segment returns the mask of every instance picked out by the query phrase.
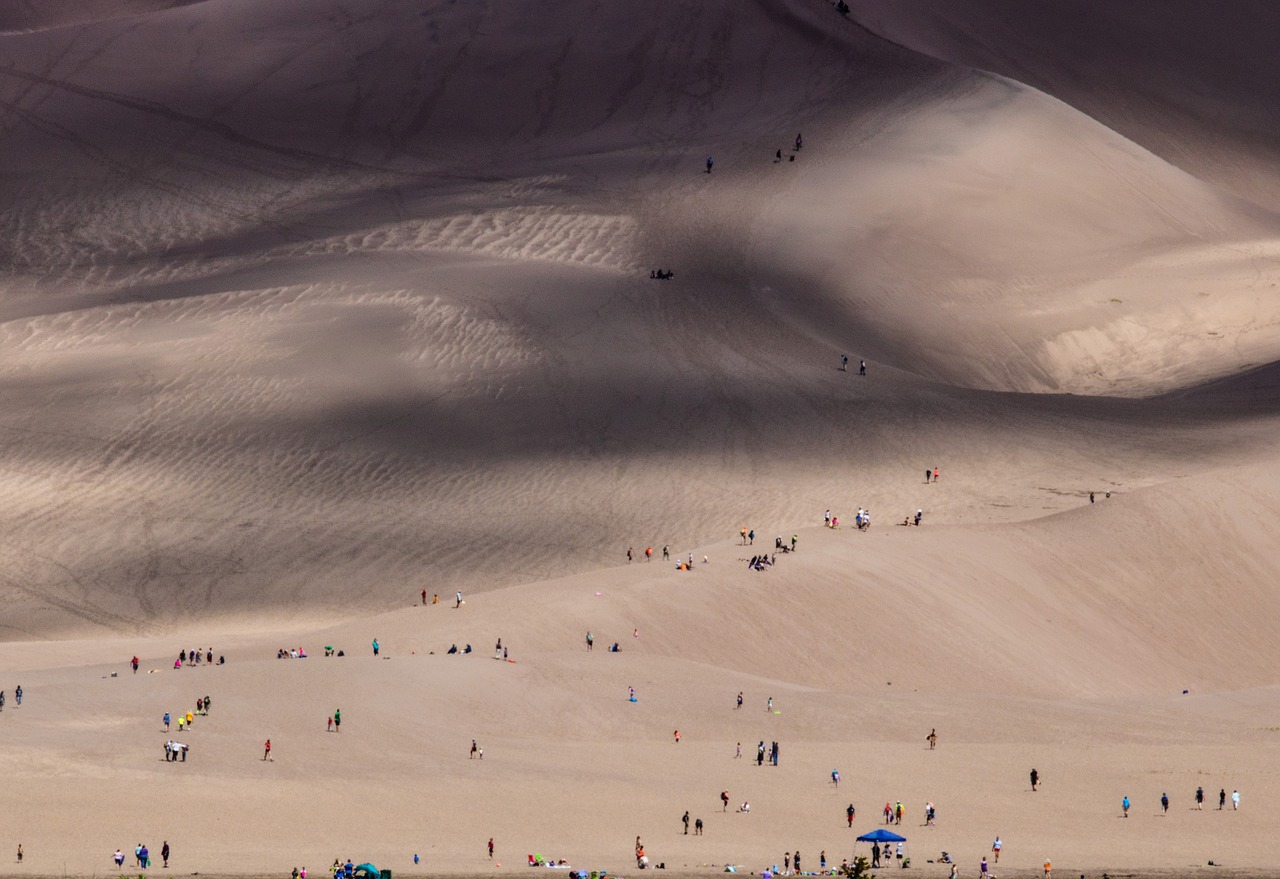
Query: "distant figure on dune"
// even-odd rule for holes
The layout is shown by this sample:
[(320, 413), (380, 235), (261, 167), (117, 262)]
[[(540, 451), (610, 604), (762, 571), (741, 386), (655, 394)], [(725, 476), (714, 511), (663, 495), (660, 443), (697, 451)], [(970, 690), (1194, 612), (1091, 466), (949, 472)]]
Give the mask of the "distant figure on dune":
[(587, 631), (585, 640), (587, 648), (589, 652), (593, 650), (593, 634), (589, 631)]
[(373, 654), (376, 658), (379, 655), (380, 645), (376, 637), (371, 644)]
[(743, 691), (739, 691), (736, 698), (736, 703), (735, 710), (741, 709), (744, 699)]
[(802, 147), (803, 143), (802, 135), (798, 133), (795, 140), (795, 151), (799, 151)]
[(669, 545), (664, 545), (663, 550), (663, 561), (669, 561), (670, 558), (669, 553)]
[(940, 473), (939, 468), (935, 466), (933, 473), (933, 480), (936, 484), (940, 477)]
[(1162, 814), (1167, 814), (1168, 809), (1169, 805), (1169, 801), (1167, 793), (1162, 793), (1161, 801)]
[(1038, 789), (1039, 777), (1038, 771), (1034, 768), (1030, 772), (1029, 777), (1032, 791), (1036, 791)]
[(862, 376), (866, 376), (866, 367), (865, 360), (860, 360), (859, 375)]
[(271, 755), (272, 747), (270, 739), (265, 742), (264, 748), (264, 752), (263, 761), (273, 760)]
[(1123, 797), (1122, 802), (1123, 817), (1127, 818), (1129, 810), (1131, 803), (1129, 798), (1127, 795)]
[(630, 546), (627, 551), (627, 558), (629, 565), (633, 560), (633, 550)]
[(1219, 810), (1223, 810), (1225, 805), (1226, 797), (1225, 789), (1221, 789), (1219, 799)]
[(684, 835), (688, 835), (689, 832), (690, 816), (689, 812), (686, 810), (682, 816), (682, 820), (684, 828)]
[(931, 733), (926, 737), (926, 741), (928, 742), (930, 750), (935, 750), (937, 739), (936, 728), (933, 729), (931, 729)]
[(727, 791), (722, 791), (720, 796), (722, 803), (722, 811), (727, 811), (727, 806), (729, 802), (729, 796)]
[(709, 155), (706, 160), (706, 173), (711, 175), (713, 164), (713, 158)]
[(1233, 810), (1238, 810), (1240, 802), (1240, 795), (1238, 790), (1233, 790), (1232, 797), (1231, 795)]
[(423, 606), (425, 606), (427, 602), (426, 599), (426, 591), (424, 588), (421, 592), (421, 598)]
[(495, 846), (493, 838), (489, 838), (487, 845), (488, 855), (491, 860), (493, 858)]
[(778, 149), (776, 152), (775, 163), (781, 163), (782, 159), (782, 150)]
[(137, 671), (139, 666), (139, 659), (136, 655), (132, 658), (131, 662), (132, 670), (135, 675)]
[(1196, 805), (1195, 807), (1197, 811), (1202, 810), (1204, 798), (1204, 791), (1202, 786), (1198, 786), (1195, 795), (1195, 801)]
[(462, 601), (462, 595), (460, 590), (456, 592), (456, 600), (455, 609), (460, 608)]
[(703, 835), (703, 827), (704, 827), (702, 819), (699, 818), (695, 820), (695, 835), (699, 836)]
[(841, 354), (841, 371), (847, 371), (847, 367), (849, 358), (848, 358), (847, 354)]
[(852, 823), (856, 815), (856, 810), (853, 804), (851, 802), (846, 809), (846, 815), (848, 826), (852, 828)]
[(925, 481), (927, 485), (931, 479), (932, 471), (928, 468), (926, 468), (925, 473)]
[(922, 509), (918, 509), (914, 517), (914, 525), (918, 527), (921, 523), (923, 512), (922, 514)]

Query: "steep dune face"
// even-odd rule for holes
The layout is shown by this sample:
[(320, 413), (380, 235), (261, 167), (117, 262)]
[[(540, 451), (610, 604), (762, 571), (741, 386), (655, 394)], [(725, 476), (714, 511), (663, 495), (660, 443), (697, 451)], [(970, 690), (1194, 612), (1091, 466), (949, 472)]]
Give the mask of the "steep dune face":
[(838, 137), (860, 145), (825, 161), (821, 172), (802, 177), (763, 213), (753, 251), (760, 273), (754, 280), (804, 312), (815, 308), (815, 325), (831, 329), (833, 340), (864, 323), (881, 331), (875, 357), (951, 384), (1006, 390), (1139, 395), (1168, 390), (1270, 360), (1278, 349), (1277, 220), (1164, 162), (1057, 101), (1007, 80), (976, 78), (917, 95), (880, 128), (857, 122)]
[[(1268, 453), (1265, 427), (1187, 418), (1186, 400), (1043, 402), (1008, 390), (1149, 395), (1274, 359), (1272, 216), (1178, 170), (1064, 105), (1019, 84), (947, 65), (881, 41), (822, 6), (797, 1), (673, 5), (217, 2), (3, 38), (3, 273), (0, 425), (6, 441), (6, 637), (141, 628), (220, 616), (301, 619), (390, 607), (420, 590), (486, 589), (617, 561), (630, 544), (690, 549), (746, 522), (785, 532), (829, 505), (916, 508), (920, 467), (941, 463), (951, 476), (930, 498), (930, 515), (951, 523), (1025, 520), (1080, 504), (1087, 485), (1148, 486), (1184, 469), (1188, 443), (1199, 449), (1193, 469)], [(840, 351), (871, 360), (871, 381), (834, 370)], [(649, 281), (646, 268), (675, 268), (675, 282)]]
[(1244, 2), (1212, 7), (1189, 0), (1164, 3), (1156, 10), (1137, 4), (1108, 4), (1086, 8), (1060, 0), (1031, 4), (1002, 0), (954, 3), (919, 0), (888, 4), (854, 0), (853, 16), (860, 24), (894, 42), (939, 59), (1002, 74), (1055, 96), (1179, 167), (1272, 210), (1280, 206), (1280, 187), (1274, 176), (1280, 131), (1274, 109), (1280, 98), (1275, 59), (1269, 40), (1280, 13), (1272, 3)]

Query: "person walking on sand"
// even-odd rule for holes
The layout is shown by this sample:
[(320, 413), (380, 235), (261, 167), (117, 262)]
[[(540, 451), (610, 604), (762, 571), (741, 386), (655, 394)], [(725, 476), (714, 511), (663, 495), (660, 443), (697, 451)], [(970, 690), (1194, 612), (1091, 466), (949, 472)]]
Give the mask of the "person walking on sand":
[(651, 546), (646, 548), (644, 553), (645, 555), (646, 562), (650, 562), (652, 558), (653, 553), (653, 549)]
[(494, 839), (490, 837), (487, 844), (488, 856), (491, 860), (493, 857), (495, 848)]
[(1034, 768), (1032, 768), (1029, 776), (1032, 792), (1038, 790), (1039, 776), (1038, 771)]
[(856, 814), (856, 810), (853, 804), (851, 802), (846, 809), (846, 815), (848, 827), (851, 828)]
[(1231, 797), (1232, 801), (1233, 811), (1238, 810), (1240, 801), (1240, 795), (1238, 791), (1234, 789)]
[(171, 722), (171, 716), (169, 712), (165, 712), (163, 717), (164, 729), (165, 733), (169, 731)]
[(272, 747), (270, 739), (267, 739), (264, 746), (264, 752), (263, 761), (273, 760), (271, 755)]
[(663, 550), (663, 561), (669, 561), (670, 558), (669, 553), (669, 545), (664, 545)]
[(1123, 817), (1127, 819), (1131, 803), (1130, 799), (1126, 794), (1122, 800)]
[(710, 155), (706, 159), (706, 173), (711, 175), (713, 164), (713, 159)]
[(1220, 790), (1219, 801), (1219, 810), (1223, 810), (1225, 806), (1226, 796), (1225, 788)]
[(722, 812), (727, 812), (727, 807), (729, 803), (729, 796), (727, 791), (722, 791), (720, 798), (722, 802)]
[(704, 824), (702, 818), (695, 819), (695, 835), (699, 836), (703, 835)]
[(162, 843), (161, 855), (163, 863), (163, 868), (168, 868), (168, 862), (170, 855), (170, 848), (167, 840)]
[(939, 468), (935, 466), (933, 473), (933, 482), (935, 483), (939, 480), (940, 476), (940, 472)]
[(340, 709), (336, 709), (333, 716), (334, 722), (334, 731), (340, 733), (341, 717), (341, 713)]
[(739, 741), (736, 746), (735, 759), (741, 758), (742, 754), (741, 751), (741, 744)]
[(333, 717), (329, 716), (327, 720), (327, 732), (333, 732)]
[(674, 743), (679, 745), (681, 738), (680, 732), (677, 728), (674, 732)]
[(688, 835), (689, 833), (690, 815), (687, 809), (682, 816), (682, 821), (684, 829), (684, 835)]
[(1046, 858), (1043, 865), (1045, 879), (1050, 879), (1051, 875), (1051, 867), (1052, 867), (1050, 859)]
[(627, 557), (629, 565), (633, 560), (633, 548), (629, 547), (627, 551)]
[(23, 690), (20, 684), (15, 689), (14, 693), (16, 705), (21, 706), (23, 699)]
[(773, 700), (771, 696), (767, 699), (767, 708), (766, 706), (767, 713), (772, 713), (773, 707)]
[(462, 601), (462, 594), (460, 590), (456, 592), (456, 600), (455, 609), (460, 608)]
[(380, 647), (379, 641), (375, 638), (374, 638), (371, 645), (372, 646), (373, 654), (376, 658), (379, 655)]
[(925, 474), (925, 481), (927, 485), (930, 481), (932, 471), (926, 467)]
[(474, 759), (478, 750), (477, 740), (473, 739), (471, 745), (469, 759)]
[(736, 701), (736, 705), (735, 710), (741, 709), (743, 704), (744, 696), (742, 690), (737, 694)]
[(847, 354), (841, 354), (841, 371), (847, 371), (848, 363), (849, 358), (848, 358)]
[(998, 864), (1002, 847), (1002, 841), (997, 834), (993, 842), (992, 849), (994, 862)]
[(1169, 805), (1169, 801), (1167, 793), (1162, 793), (1161, 802), (1162, 814), (1167, 814), (1168, 809)]
[(20, 865), (22, 863), (24, 856), (23, 846), (20, 842), (17, 847), (17, 861)]
[(585, 639), (587, 648), (589, 652), (593, 650), (593, 636), (592, 632), (588, 631)]
[(926, 741), (928, 742), (930, 750), (935, 750), (937, 739), (936, 728), (933, 729), (931, 729), (931, 733), (926, 737)]
[(1204, 798), (1204, 791), (1202, 786), (1198, 786), (1195, 795), (1195, 807), (1197, 811), (1203, 810), (1202, 809)]
[(113, 859), (116, 869), (119, 870), (122, 868), (125, 857), (123, 853), (120, 849), (117, 849), (113, 855)]
[(139, 659), (136, 655), (132, 657), (131, 664), (134, 675), (138, 672), (139, 663)]
[(980, 866), (980, 879), (988, 879), (989, 872), (987, 859), (984, 856), (981, 861)]
[(427, 594), (425, 588), (421, 592), (421, 597), (422, 605), (426, 607), (427, 601), (426, 596)]

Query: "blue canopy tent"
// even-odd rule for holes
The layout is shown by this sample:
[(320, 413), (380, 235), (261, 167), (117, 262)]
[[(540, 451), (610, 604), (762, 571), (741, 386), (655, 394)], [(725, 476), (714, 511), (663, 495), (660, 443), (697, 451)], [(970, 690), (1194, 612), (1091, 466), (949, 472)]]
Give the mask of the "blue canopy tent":
[(898, 843), (907, 841), (904, 837), (882, 828), (879, 828), (869, 833), (856, 837), (857, 842), (867, 841), (873, 843), (873, 865), (879, 865), (879, 845), (882, 843)]

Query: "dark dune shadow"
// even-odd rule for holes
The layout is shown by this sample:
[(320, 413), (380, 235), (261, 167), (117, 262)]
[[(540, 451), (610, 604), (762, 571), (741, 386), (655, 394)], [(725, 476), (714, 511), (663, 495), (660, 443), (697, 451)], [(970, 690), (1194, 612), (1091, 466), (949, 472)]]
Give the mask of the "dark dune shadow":
[(204, 0), (21, 0), (0, 6), (0, 33), (19, 33), (46, 30), (62, 27), (121, 18), (204, 2)]

